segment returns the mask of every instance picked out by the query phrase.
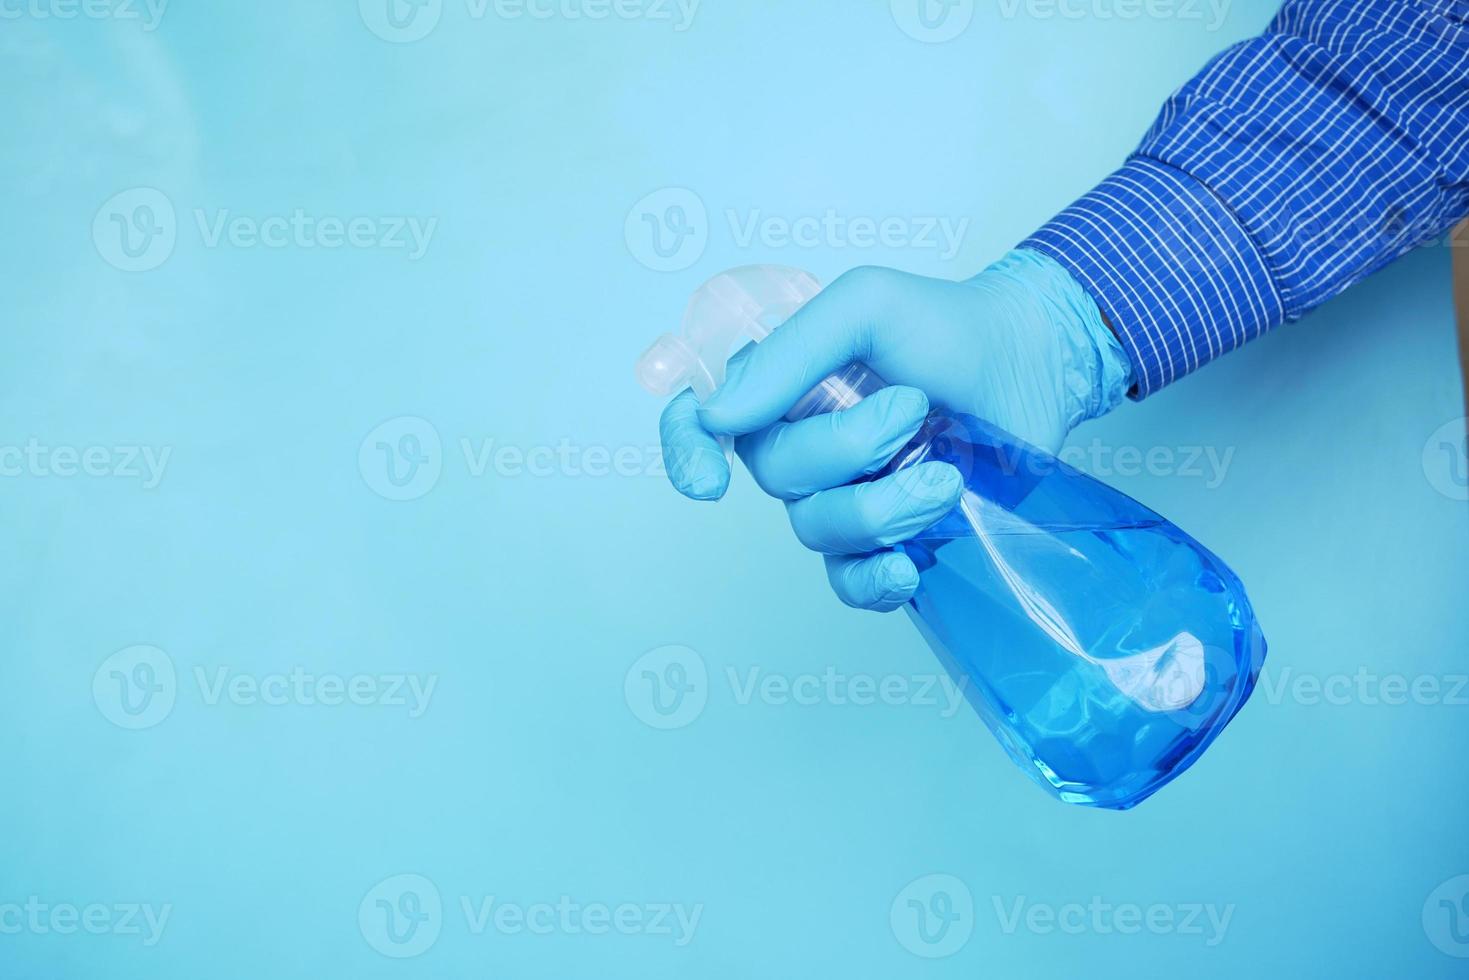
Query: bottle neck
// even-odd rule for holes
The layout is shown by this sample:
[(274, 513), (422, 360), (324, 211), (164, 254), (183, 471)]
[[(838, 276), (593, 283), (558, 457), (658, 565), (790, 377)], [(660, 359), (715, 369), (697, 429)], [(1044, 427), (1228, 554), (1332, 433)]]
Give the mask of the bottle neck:
[(860, 401), (887, 386), (883, 379), (863, 364), (855, 363), (829, 376), (804, 396), (786, 415), (786, 419), (791, 422), (853, 407)]

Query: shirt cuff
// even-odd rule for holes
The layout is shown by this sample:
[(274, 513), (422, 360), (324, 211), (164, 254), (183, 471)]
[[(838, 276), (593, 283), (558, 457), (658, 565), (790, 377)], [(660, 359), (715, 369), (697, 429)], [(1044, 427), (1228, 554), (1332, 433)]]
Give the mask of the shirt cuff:
[(1285, 309), (1262, 255), (1232, 212), (1210, 189), (1185, 172), (1140, 155), (1129, 162), (1019, 245), (1041, 252), (1061, 264), (1089, 291), (1108, 318), (1132, 364), (1137, 389), (1131, 395), (1141, 399), (1285, 320)]

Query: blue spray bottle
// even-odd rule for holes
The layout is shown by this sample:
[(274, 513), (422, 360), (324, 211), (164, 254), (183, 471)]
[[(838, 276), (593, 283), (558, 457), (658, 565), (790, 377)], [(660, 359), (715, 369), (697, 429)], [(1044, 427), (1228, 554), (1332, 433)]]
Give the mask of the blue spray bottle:
[[(1240, 581), (1222, 561), (1177, 527), (1129, 497), (977, 418), (934, 410), (914, 437), (875, 478), (933, 459), (958, 467), (966, 484), (959, 505), (939, 523), (902, 546), (920, 571), (920, 586), (906, 610), (1015, 763), (1048, 791), (1065, 802), (1121, 810), (1137, 805), (1193, 763), (1248, 699), (1263, 663), (1266, 645)], [(720, 274), (696, 291), (687, 309), (681, 334), (660, 337), (638, 363), (639, 380), (652, 393), (666, 397), (689, 386), (704, 400), (723, 382), (726, 361), (740, 342), (759, 341), (819, 292), (819, 282), (799, 269), (752, 265)], [(792, 421), (850, 407), (885, 384), (858, 363), (822, 381), (786, 415)]]

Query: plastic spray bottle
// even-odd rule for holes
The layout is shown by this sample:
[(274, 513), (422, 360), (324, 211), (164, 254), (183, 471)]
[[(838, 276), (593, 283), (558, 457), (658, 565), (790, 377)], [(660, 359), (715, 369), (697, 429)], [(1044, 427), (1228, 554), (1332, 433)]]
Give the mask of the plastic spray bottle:
[[(955, 510), (902, 547), (920, 571), (920, 584), (906, 611), (1015, 763), (1045, 789), (1065, 802), (1122, 810), (1141, 802), (1192, 764), (1248, 699), (1263, 663), (1266, 645), (1240, 581), (1222, 561), (1177, 527), (1131, 498), (977, 418), (935, 410), (877, 478), (924, 461), (941, 460), (958, 467), (966, 487)], [(820, 291), (820, 284), (805, 271), (775, 266), (750, 266), (723, 272), (698, 289), (688, 305), (680, 335), (663, 335), (638, 361), (638, 379), (650, 392), (665, 397), (690, 386), (702, 401), (723, 382), (726, 361), (740, 342), (761, 340)], [(825, 379), (787, 413), (790, 421), (851, 407), (886, 384), (870, 370), (857, 363)]]

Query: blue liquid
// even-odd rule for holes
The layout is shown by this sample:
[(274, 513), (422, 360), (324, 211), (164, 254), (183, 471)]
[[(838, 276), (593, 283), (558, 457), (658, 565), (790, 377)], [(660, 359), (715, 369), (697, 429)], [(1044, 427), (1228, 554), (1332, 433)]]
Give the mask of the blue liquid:
[(967, 489), (958, 508), (932, 529), (903, 546), (920, 570), (920, 587), (909, 607), (914, 620), (1013, 760), (1045, 789), (1065, 802), (1115, 809), (1130, 809), (1189, 767), (1229, 722), (1254, 689), (1266, 646), (1240, 581), (1223, 562), (1171, 523), (1130, 498), (978, 419), (935, 413), (883, 474), (930, 460), (948, 461), (961, 469)]

